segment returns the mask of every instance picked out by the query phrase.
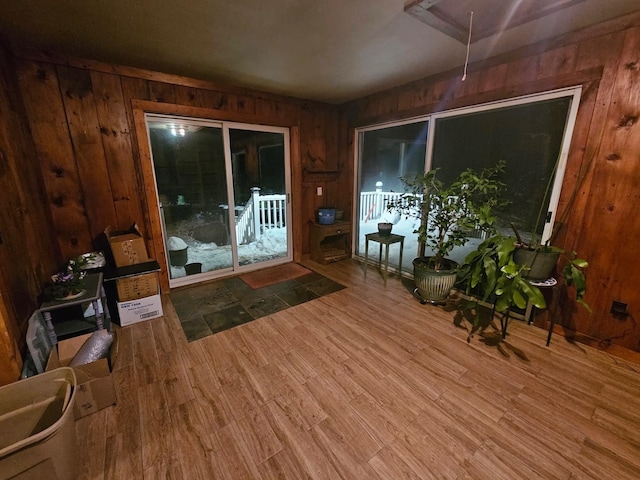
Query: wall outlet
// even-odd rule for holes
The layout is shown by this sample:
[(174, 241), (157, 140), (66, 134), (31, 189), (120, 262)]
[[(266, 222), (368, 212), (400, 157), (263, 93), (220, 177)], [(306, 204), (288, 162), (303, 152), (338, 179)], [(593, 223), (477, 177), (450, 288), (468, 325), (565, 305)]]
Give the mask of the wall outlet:
[(323, 194), (323, 188), (322, 186), (318, 186), (316, 190), (317, 197), (318, 196), (322, 196)]

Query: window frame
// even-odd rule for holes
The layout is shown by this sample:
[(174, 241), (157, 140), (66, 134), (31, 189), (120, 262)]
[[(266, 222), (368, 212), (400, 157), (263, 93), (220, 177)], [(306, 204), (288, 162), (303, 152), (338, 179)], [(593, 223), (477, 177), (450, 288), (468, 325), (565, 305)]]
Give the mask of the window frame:
[[(529, 104), (566, 97), (572, 97), (568, 112), (560, 148), (558, 163), (549, 199), (549, 221), (545, 224), (541, 238), (543, 243), (549, 240), (552, 234), (565, 173), (582, 92), (582, 85), (577, 85), (559, 89), (503, 99), (491, 102), (440, 111), (413, 117), (359, 127), (355, 128), (354, 155), (354, 188), (353, 205), (357, 207), (355, 219), (360, 210), (361, 166), (361, 153), (363, 149), (364, 133), (367, 132), (420, 122), (428, 122), (428, 127), (425, 160), (425, 171), (431, 169), (434, 149), (437, 120), (463, 115), (476, 113)], [(360, 232), (356, 225), (354, 229), (353, 245), (358, 244)]]

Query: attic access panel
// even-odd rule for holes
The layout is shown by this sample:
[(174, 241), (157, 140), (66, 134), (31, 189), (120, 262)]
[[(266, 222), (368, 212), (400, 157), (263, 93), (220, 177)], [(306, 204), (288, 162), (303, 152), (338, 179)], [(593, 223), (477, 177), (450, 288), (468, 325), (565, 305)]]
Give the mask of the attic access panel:
[(568, 8), (586, 0), (417, 0), (406, 5), (404, 11), (424, 23), (465, 44), (468, 40), (470, 12), (474, 11), (471, 43), (546, 16), (563, 9)]

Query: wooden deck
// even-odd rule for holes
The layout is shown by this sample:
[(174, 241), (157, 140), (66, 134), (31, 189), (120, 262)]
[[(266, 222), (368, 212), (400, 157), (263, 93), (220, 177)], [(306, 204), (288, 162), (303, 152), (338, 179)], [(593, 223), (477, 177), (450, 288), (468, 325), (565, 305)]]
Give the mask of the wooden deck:
[(118, 330), (120, 350), (114, 374), (119, 404), (77, 421), (80, 479), (364, 479), (578, 479), (638, 479), (640, 470), (640, 366), (555, 335), (550, 347), (545, 347), (546, 331), (513, 321), (506, 342), (476, 336), (468, 343), (466, 330), (453, 324), (454, 312), (417, 302), (395, 276), (385, 286), (373, 268), (364, 279), (360, 264), (349, 260), (324, 266), (309, 261), (306, 265), (350, 288), (188, 344), (167, 296), (164, 317)]

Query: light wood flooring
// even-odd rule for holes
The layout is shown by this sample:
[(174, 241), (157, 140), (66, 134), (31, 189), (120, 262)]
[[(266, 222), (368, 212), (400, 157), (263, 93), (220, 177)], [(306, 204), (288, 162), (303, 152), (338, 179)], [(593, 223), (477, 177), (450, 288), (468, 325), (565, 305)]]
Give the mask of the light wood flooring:
[(163, 318), (119, 329), (119, 355), (113, 372), (119, 404), (76, 421), (81, 479), (390, 479), (640, 479), (640, 366), (555, 335), (550, 347), (545, 347), (546, 331), (517, 321), (512, 323), (505, 343), (476, 336), (467, 344), (467, 331), (453, 324), (454, 313), (416, 301), (398, 279), (391, 276), (386, 287), (373, 267), (364, 279), (360, 264), (351, 260), (323, 266), (307, 261), (307, 265), (349, 288), (188, 344), (167, 296)]

